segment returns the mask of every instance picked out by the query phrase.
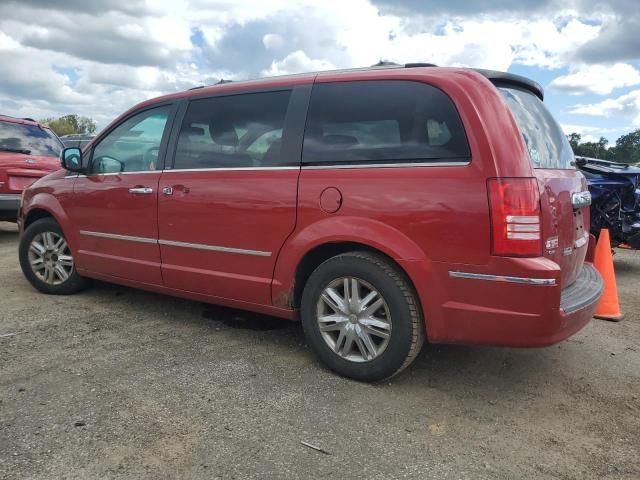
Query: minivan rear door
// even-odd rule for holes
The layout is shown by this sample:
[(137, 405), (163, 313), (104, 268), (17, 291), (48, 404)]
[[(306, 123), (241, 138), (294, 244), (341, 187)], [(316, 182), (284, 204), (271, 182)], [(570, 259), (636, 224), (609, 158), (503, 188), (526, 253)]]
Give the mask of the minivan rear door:
[(574, 155), (570, 145), (561, 128), (538, 96), (528, 90), (515, 88), (499, 88), (520, 128), (527, 147), (534, 174), (539, 186), (542, 211), (542, 242), (543, 254), (561, 266), (561, 284), (563, 288), (572, 284), (581, 270), (588, 247), (589, 213), (588, 206), (590, 202), (585, 177), (574, 166)]

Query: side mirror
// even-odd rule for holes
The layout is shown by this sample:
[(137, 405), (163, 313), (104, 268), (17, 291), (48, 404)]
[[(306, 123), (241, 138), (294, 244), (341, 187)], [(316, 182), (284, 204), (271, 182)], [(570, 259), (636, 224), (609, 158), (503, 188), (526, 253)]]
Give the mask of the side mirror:
[(69, 171), (74, 172), (80, 173), (84, 172), (86, 167), (83, 157), (81, 149), (73, 146), (68, 148), (64, 148), (61, 155), (61, 164), (63, 168)]

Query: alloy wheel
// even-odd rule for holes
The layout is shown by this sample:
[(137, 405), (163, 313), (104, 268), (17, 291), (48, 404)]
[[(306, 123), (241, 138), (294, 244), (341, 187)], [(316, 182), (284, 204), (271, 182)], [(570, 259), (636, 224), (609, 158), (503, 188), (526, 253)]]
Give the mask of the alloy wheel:
[(74, 263), (69, 246), (64, 237), (54, 232), (43, 232), (35, 235), (31, 241), (29, 246), (28, 257), (31, 268), (38, 279), (49, 285), (58, 285), (63, 283), (71, 276), (74, 267)]
[(337, 354), (344, 359), (355, 362), (367, 362), (379, 357), (384, 351), (388, 345), (392, 329), (392, 323), (389, 308), (381, 293), (368, 283), (355, 277), (341, 277), (332, 281), (327, 285), (318, 299), (316, 312), (318, 325), (322, 337), (328, 346)]

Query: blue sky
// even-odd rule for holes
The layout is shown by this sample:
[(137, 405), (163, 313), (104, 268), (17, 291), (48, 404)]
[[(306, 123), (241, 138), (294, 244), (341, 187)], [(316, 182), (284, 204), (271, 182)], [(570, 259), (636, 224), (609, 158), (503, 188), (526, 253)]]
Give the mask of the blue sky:
[(619, 135), (640, 127), (640, 15), (637, 0), (498, 0), (475, 2), (460, 0), (104, 0), (98, 3), (75, 0), (3, 0), (0, 4), (0, 109), (1, 113), (39, 118), (74, 113), (95, 118), (100, 128), (135, 103), (151, 97), (225, 79), (240, 79), (307, 71), (368, 66), (382, 59), (398, 62), (428, 62), (446, 66), (465, 66), (505, 70), (533, 78), (545, 87), (547, 104), (566, 131), (576, 131), (589, 141), (603, 136), (613, 143)]

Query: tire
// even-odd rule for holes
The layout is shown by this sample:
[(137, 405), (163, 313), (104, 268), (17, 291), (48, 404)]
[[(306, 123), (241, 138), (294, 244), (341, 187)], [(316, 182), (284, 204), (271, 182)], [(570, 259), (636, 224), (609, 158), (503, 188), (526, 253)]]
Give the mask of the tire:
[[(19, 259), (22, 270), (28, 281), (38, 290), (43, 293), (57, 295), (66, 295), (78, 292), (85, 286), (86, 282), (77, 272), (71, 251), (61, 228), (53, 218), (44, 218), (34, 222), (24, 232), (19, 244)], [(32, 264), (38, 266), (32, 268)], [(35, 244), (40, 245), (37, 249)], [(60, 270), (64, 270), (65, 275)]]
[(361, 381), (373, 382), (388, 379), (401, 372), (416, 358), (424, 342), (424, 325), (418, 300), (413, 288), (403, 272), (384, 257), (372, 253), (355, 251), (339, 255), (323, 262), (310, 276), (304, 288), (301, 303), (301, 317), (306, 339), (321, 361), (338, 374)]

